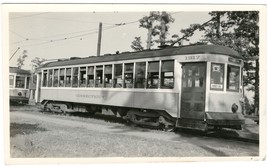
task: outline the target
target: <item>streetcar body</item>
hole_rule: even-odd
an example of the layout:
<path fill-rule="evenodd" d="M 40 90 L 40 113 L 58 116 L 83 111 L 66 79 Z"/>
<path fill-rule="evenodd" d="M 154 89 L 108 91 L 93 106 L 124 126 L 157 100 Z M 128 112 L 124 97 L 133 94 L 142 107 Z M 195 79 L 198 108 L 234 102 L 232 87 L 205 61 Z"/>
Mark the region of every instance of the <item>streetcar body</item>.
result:
<path fill-rule="evenodd" d="M 54 110 L 77 111 L 77 110 L 86 112 L 95 111 L 106 112 L 103 110 L 109 110 L 114 114 L 137 124 L 144 125 L 158 126 L 163 124 L 166 127 L 172 126 L 183 128 L 206 130 L 210 127 L 225 127 L 229 128 L 240 129 L 244 121 L 242 114 L 241 115 L 243 94 L 242 85 L 242 75 L 243 61 L 240 55 L 232 49 L 223 46 L 209 45 L 191 45 L 187 46 L 167 48 L 163 49 L 134 52 L 130 52 L 118 54 L 58 61 L 48 63 L 42 66 L 39 76 L 41 79 L 40 88 L 40 101 L 45 109 Z"/>
<path fill-rule="evenodd" d="M 31 74 L 30 71 L 17 68 L 18 67 L 9 67 L 9 90 L 10 100 L 10 104 L 28 104 L 29 100 L 30 93 L 29 88 L 30 78 Z"/>

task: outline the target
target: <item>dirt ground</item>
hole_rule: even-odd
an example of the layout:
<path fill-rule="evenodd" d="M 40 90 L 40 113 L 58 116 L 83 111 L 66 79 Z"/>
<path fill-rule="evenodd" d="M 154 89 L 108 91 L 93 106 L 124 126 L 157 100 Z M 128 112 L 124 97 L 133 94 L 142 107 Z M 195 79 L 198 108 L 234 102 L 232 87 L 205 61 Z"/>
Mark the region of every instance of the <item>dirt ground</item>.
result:
<path fill-rule="evenodd" d="M 257 144 L 207 137 L 183 133 L 166 132 L 155 130 L 129 126 L 119 123 L 110 122 L 103 120 L 89 118 L 69 116 L 55 115 L 39 112 L 36 108 L 24 107 L 11 108 L 10 117 L 10 153 L 11 157 L 47 157 L 51 158 L 62 157 L 147 157 L 219 157 L 242 156 L 259 156 L 259 145 Z"/>

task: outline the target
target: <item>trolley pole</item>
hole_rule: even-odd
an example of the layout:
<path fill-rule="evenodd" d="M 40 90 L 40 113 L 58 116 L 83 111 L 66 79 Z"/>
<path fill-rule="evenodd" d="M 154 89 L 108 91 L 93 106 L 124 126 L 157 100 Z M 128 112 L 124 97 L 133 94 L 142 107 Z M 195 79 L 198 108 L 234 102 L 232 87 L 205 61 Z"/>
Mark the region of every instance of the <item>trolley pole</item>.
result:
<path fill-rule="evenodd" d="M 19 46 L 17 49 L 10 58 L 9 61 L 10 61 L 20 48 Z"/>
<path fill-rule="evenodd" d="M 102 22 L 100 22 L 99 25 L 98 39 L 97 48 L 97 56 L 100 56 L 101 43 L 102 33 Z"/>

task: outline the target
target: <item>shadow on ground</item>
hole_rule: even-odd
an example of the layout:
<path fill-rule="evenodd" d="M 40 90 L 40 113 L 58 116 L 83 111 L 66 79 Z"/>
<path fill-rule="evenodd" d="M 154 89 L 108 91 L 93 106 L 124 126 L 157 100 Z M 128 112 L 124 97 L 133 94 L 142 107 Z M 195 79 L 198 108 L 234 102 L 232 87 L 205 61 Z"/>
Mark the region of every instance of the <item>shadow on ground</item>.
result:
<path fill-rule="evenodd" d="M 39 131 L 44 132 L 42 131 L 47 131 L 47 129 L 40 127 L 39 128 L 39 124 L 32 124 L 22 123 L 24 124 L 16 123 L 11 123 L 10 126 L 10 137 L 15 137 L 17 135 L 22 135 L 35 133 Z"/>

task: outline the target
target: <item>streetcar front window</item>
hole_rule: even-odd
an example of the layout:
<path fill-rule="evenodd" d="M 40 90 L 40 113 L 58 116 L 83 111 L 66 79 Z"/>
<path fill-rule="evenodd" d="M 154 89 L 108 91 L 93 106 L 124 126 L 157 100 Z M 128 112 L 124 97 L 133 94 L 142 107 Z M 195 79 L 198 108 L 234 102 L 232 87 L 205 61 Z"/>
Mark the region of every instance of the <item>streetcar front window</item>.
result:
<path fill-rule="evenodd" d="M 146 62 L 138 62 L 136 63 L 135 72 L 135 88 L 145 88 L 145 83 L 146 83 L 145 79 L 146 67 Z"/>
<path fill-rule="evenodd" d="M 240 67 L 231 65 L 228 65 L 227 70 L 227 90 L 230 91 L 239 92 L 240 78 Z"/>
<path fill-rule="evenodd" d="M 147 88 L 151 89 L 155 89 L 159 87 L 159 61 L 155 61 L 157 62 L 148 62 L 148 67 L 147 82 Z"/>
<path fill-rule="evenodd" d="M 214 63 L 212 63 L 211 66 L 211 74 L 210 89 L 213 90 L 223 90 L 224 88 L 224 64 Z"/>
<path fill-rule="evenodd" d="M 173 89 L 174 87 L 174 60 L 168 60 L 166 61 L 162 61 L 161 76 L 161 88 L 164 89 Z"/>
<path fill-rule="evenodd" d="M 18 88 L 25 88 L 25 77 L 23 76 L 16 76 L 16 82 L 15 87 Z"/>

